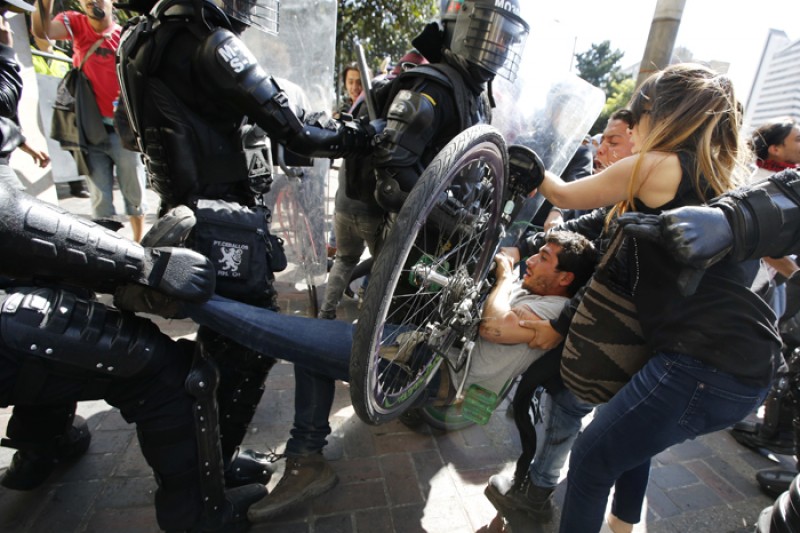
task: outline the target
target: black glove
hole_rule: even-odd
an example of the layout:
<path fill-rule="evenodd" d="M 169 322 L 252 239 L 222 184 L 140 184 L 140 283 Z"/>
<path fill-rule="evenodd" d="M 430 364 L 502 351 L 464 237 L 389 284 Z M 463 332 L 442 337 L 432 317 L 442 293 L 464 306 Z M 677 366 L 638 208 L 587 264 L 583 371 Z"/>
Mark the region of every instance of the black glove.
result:
<path fill-rule="evenodd" d="M 679 262 L 697 269 L 705 269 L 716 263 L 731 251 L 734 239 L 731 228 L 722 210 L 713 207 L 701 206 L 687 206 L 663 212 L 661 215 L 647 215 L 640 213 L 626 213 L 618 218 L 619 224 L 623 226 L 627 235 L 661 243 L 673 256 Z"/>
<path fill-rule="evenodd" d="M 508 147 L 509 163 L 509 187 L 512 188 L 514 194 L 526 196 L 539 187 L 544 179 L 545 171 L 544 165 L 538 154 L 528 147 L 521 145 L 511 145 Z"/>
<path fill-rule="evenodd" d="M 165 247 L 163 248 L 145 248 L 144 268 L 135 282 L 157 290 L 165 295 L 184 301 L 199 302 L 205 301 L 214 293 L 216 278 L 215 270 L 210 260 L 202 255 L 190 249 Z"/>

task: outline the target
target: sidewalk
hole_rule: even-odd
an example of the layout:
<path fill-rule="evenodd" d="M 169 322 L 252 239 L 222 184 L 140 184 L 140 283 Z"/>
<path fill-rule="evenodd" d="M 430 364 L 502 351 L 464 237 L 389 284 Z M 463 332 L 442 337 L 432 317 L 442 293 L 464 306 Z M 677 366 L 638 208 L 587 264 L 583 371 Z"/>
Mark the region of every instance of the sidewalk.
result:
<path fill-rule="evenodd" d="M 276 520 L 251 527 L 253 532 L 309 533 L 386 532 L 409 533 L 420 531 L 435 533 L 499 532 L 500 520 L 482 492 L 490 476 L 502 470 L 511 472 L 520 447 L 513 423 L 501 405 L 486 426 L 475 426 L 456 433 L 443 433 L 426 428 L 416 433 L 397 422 L 372 427 L 357 419 L 351 406 L 347 384 L 339 383 L 331 423 L 333 430 L 325 454 L 341 479 L 335 490 Z M 0 488 L 0 531 L 11 533 L 70 532 L 149 532 L 158 530 L 152 505 L 155 482 L 138 448 L 134 427 L 125 423 L 117 410 L 100 401 L 80 403 L 78 412 L 87 419 L 94 438 L 87 454 L 73 465 L 60 468 L 44 486 L 27 494 Z M 750 532 L 761 510 L 773 500 L 760 492 L 754 478 L 756 471 L 776 464 L 736 443 L 725 430 L 673 447 L 656 457 L 648 490 L 646 519 L 633 530 L 638 533 L 695 533 Z M 274 367 L 267 381 L 267 389 L 245 442 L 248 447 L 281 452 L 291 427 L 294 394 L 293 365 L 281 362 Z M 282 309 L 287 313 L 307 315 L 308 295 L 289 284 L 278 283 Z M 513 532 L 557 532 L 557 519 L 545 526 L 532 524 L 523 517 L 511 517 Z M 195 331 L 192 322 L 156 319 L 161 328 L 172 336 L 191 336 Z M 346 299 L 338 318 L 353 321 L 359 313 L 355 300 Z M 88 200 L 69 199 L 62 201 L 62 207 L 82 214 L 88 209 Z M 6 468 L 14 451 L 0 447 L 0 469 Z M 3 408 L 0 412 L 0 431 L 4 432 L 11 410 Z M 561 502 L 565 488 L 563 479 L 556 493 L 556 502 Z M 790 468 L 793 464 L 788 456 L 775 458 Z M 154 195 L 149 191 L 152 213 L 156 207 Z M 145 222 L 151 224 L 155 215 L 149 214 Z M 280 477 L 276 475 L 270 485 L 271 489 Z"/>

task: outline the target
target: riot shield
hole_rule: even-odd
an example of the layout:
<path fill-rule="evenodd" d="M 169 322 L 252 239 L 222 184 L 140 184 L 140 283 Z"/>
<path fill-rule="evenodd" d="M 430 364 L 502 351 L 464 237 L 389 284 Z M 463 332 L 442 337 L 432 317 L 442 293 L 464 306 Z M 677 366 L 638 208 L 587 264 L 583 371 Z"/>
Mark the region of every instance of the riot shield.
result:
<path fill-rule="evenodd" d="M 335 100 L 334 83 L 334 64 L 337 3 L 333 0 L 295 0 L 281 5 L 279 34 L 275 36 L 253 30 L 245 31 L 243 39 L 267 72 L 275 77 L 288 94 L 293 104 L 308 110 L 330 111 Z M 325 227 L 328 175 L 330 164 L 329 159 L 315 159 L 312 166 L 300 166 L 288 156 L 284 166 L 276 160 L 273 186 L 265 201 L 273 210 L 273 231 L 284 240 L 290 264 L 286 271 L 278 274 L 278 280 L 293 284 L 305 284 L 309 289 L 311 312 L 316 314 L 316 286 L 324 280 L 327 270 Z"/>
<path fill-rule="evenodd" d="M 565 52 L 557 53 L 558 43 L 545 33 L 531 35 L 521 61 L 517 80 L 512 84 L 503 79 L 496 80 L 494 94 L 497 105 L 493 114 L 492 125 L 499 129 L 509 145 L 518 144 L 534 150 L 540 157 L 546 169 L 558 175 L 564 171 L 602 109 L 606 98 L 603 91 L 567 71 L 564 62 Z M 514 246 L 521 234 L 530 226 L 530 222 L 544 202 L 544 198 L 538 194 L 522 203 L 514 213 L 514 220 L 501 241 L 502 246 Z"/>

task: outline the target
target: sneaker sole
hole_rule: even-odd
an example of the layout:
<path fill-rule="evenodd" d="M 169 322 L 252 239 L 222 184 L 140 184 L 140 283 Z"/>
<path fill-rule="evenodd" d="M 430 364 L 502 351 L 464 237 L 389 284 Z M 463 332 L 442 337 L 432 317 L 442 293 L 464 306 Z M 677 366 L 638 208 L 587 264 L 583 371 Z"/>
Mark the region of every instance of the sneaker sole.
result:
<path fill-rule="evenodd" d="M 492 485 L 487 485 L 484 494 L 497 511 L 502 514 L 510 512 L 524 513 L 539 522 L 549 522 L 553 520 L 553 510 L 545 511 L 535 511 L 529 508 L 514 505 L 510 502 Z"/>
<path fill-rule="evenodd" d="M 250 521 L 255 522 L 263 521 L 288 511 L 304 503 L 310 499 L 320 495 L 332 489 L 338 482 L 338 476 L 331 470 L 332 476 L 321 483 L 309 486 L 306 490 L 304 490 L 298 498 L 285 504 L 261 509 L 249 509 L 247 514 Z"/>

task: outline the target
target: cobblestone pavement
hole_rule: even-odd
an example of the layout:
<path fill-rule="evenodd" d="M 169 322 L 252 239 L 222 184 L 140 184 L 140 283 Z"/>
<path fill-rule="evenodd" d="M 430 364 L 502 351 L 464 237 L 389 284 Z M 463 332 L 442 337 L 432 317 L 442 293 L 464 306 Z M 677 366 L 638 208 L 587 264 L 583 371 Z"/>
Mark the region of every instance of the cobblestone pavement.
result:
<path fill-rule="evenodd" d="M 398 422 L 372 427 L 358 420 L 350 404 L 347 384 L 339 383 L 331 421 L 333 433 L 325 453 L 340 478 L 337 488 L 277 520 L 252 526 L 252 531 L 289 533 L 402 532 L 460 533 L 501 531 L 502 522 L 482 492 L 490 476 L 500 470 L 510 472 L 520 447 L 511 419 L 506 416 L 504 406 L 498 409 L 487 424 L 448 434 L 426 428 L 414 432 Z M 134 428 L 124 422 L 117 410 L 100 401 L 80 403 L 79 413 L 87 419 L 94 438 L 88 453 L 73 465 L 60 467 L 46 484 L 33 492 L 15 492 L 0 488 L 0 532 L 141 532 L 158 531 L 152 506 L 155 482 L 138 449 Z M 647 514 L 635 533 L 750 532 L 761 509 L 773 502 L 759 491 L 753 476 L 757 470 L 776 463 L 737 444 L 726 430 L 675 446 L 656 457 L 647 494 Z M 251 448 L 281 451 L 290 430 L 293 413 L 293 365 L 279 362 L 267 379 L 267 390 L 245 442 Z M 305 293 L 283 283 L 279 288 L 285 313 L 306 314 L 309 301 Z M 557 517 L 552 524 L 534 525 L 523 517 L 510 517 L 510 528 L 515 532 L 556 532 Z M 192 336 L 195 327 L 187 321 L 157 320 L 163 329 L 173 336 Z M 340 311 L 340 320 L 352 320 L 358 315 L 355 301 L 348 299 Z M 6 469 L 14 450 L 0 448 L 0 469 Z M 64 207 L 79 213 L 85 200 L 69 199 Z M 11 409 L 0 410 L 0 431 L 4 431 Z M 562 502 L 565 483 L 563 479 L 556 492 L 556 503 Z M 774 459 L 791 467 L 790 457 L 778 457 Z"/>

